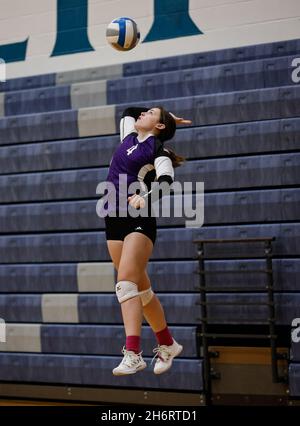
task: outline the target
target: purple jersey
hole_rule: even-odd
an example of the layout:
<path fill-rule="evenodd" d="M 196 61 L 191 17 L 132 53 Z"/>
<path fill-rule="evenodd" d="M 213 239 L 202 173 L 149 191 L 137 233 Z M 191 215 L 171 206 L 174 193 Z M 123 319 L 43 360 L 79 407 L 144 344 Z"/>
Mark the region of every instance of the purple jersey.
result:
<path fill-rule="evenodd" d="M 116 204 L 112 200 L 105 201 L 104 208 L 109 214 L 113 211 L 127 211 L 128 205 L 127 197 L 135 193 L 135 191 L 128 191 L 130 185 L 134 182 L 139 182 L 141 191 L 147 191 L 151 189 L 151 182 L 155 181 L 162 175 L 166 174 L 174 178 L 174 172 L 171 160 L 169 157 L 169 153 L 163 146 L 162 142 L 153 135 L 149 134 L 145 140 L 140 141 L 134 127 L 135 119 L 129 116 L 124 116 L 121 121 L 120 131 L 121 142 L 115 151 L 111 160 L 108 175 L 106 180 L 114 185 L 116 197 Z M 119 195 L 125 198 L 126 204 L 119 206 Z"/>

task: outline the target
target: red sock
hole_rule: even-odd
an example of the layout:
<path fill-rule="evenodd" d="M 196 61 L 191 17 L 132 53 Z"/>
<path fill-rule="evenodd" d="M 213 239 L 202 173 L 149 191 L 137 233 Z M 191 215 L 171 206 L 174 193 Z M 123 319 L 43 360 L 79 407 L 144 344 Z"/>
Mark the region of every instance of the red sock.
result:
<path fill-rule="evenodd" d="M 126 350 L 130 351 L 134 351 L 135 353 L 139 353 L 140 351 L 140 336 L 136 336 L 132 335 L 134 336 L 127 336 L 126 339 Z"/>
<path fill-rule="evenodd" d="M 173 339 L 167 326 L 166 328 L 160 331 L 155 333 L 158 341 L 159 345 L 165 345 L 169 346 L 173 344 Z"/>

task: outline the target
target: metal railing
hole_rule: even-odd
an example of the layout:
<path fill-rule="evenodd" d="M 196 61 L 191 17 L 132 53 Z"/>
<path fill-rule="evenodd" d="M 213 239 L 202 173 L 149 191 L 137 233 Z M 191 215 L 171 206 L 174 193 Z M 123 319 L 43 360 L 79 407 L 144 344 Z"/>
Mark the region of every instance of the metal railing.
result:
<path fill-rule="evenodd" d="M 200 299 L 201 313 L 200 317 L 201 325 L 201 331 L 198 335 L 202 341 L 204 372 L 203 370 L 204 390 L 206 398 L 206 403 L 209 404 L 211 397 L 211 380 L 219 377 L 211 368 L 211 358 L 219 356 L 217 353 L 209 351 L 209 343 L 211 339 L 221 338 L 222 339 L 265 339 L 269 340 L 271 352 L 272 381 L 276 383 L 287 381 L 285 377 L 280 377 L 278 371 L 278 360 L 284 358 L 285 355 L 278 353 L 276 343 L 278 337 L 275 330 L 276 322 L 273 281 L 273 271 L 272 258 L 273 254 L 272 243 L 276 238 L 265 237 L 267 238 L 215 239 L 204 239 L 194 240 L 193 243 L 197 244 L 197 257 L 199 265 L 199 270 L 195 271 L 199 276 L 199 284 Z M 215 293 L 218 291 L 225 293 L 239 292 L 244 293 L 266 293 L 267 298 L 267 302 L 242 302 L 243 305 L 255 306 L 259 305 L 268 307 L 268 318 L 265 319 L 268 324 L 269 334 L 257 333 L 258 334 L 236 333 L 213 333 L 208 331 L 209 322 L 207 308 L 210 305 L 241 305 L 241 302 L 230 302 L 226 301 L 220 302 L 206 300 L 209 293 Z M 235 244 L 263 244 L 263 256 L 258 253 L 257 257 L 262 257 L 265 259 L 265 269 L 227 270 L 209 271 L 205 269 L 205 260 L 217 259 L 213 257 L 206 257 L 205 247 L 208 245 L 216 244 L 221 245 L 227 245 L 230 243 Z M 232 273 L 244 274 L 255 273 L 265 274 L 266 278 L 266 283 L 265 287 L 246 289 L 246 290 L 241 287 L 215 287 L 211 289 L 207 288 L 206 275 L 223 274 Z M 234 259 L 231 255 L 228 259 Z"/>

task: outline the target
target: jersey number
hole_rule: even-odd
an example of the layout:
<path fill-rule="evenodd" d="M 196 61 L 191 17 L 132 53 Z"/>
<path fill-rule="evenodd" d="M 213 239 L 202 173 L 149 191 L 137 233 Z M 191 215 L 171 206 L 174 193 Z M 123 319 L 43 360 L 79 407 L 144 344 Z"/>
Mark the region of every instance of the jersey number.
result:
<path fill-rule="evenodd" d="M 131 153 L 132 154 L 133 151 L 138 148 L 138 144 L 135 145 L 131 147 L 132 148 L 127 149 L 127 155 L 128 157 Z"/>

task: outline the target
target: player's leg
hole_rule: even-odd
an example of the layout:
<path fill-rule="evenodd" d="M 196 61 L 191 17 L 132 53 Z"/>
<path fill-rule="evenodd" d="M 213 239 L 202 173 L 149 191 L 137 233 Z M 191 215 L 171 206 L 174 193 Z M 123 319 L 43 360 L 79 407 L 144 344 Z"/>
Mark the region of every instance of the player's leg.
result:
<path fill-rule="evenodd" d="M 116 271 L 118 271 L 122 253 L 123 245 L 123 241 L 119 241 L 109 240 L 107 243 L 108 250 Z M 138 284 L 138 288 L 139 292 L 141 291 L 148 290 L 151 286 L 149 277 L 147 276 L 149 275 L 144 272 L 142 278 L 137 284 Z M 159 323 L 158 327 L 160 327 L 161 319 L 160 321 L 158 317 L 157 319 Z M 163 322 L 164 320 L 164 314 L 162 320 Z M 163 311 L 161 309 L 162 313 L 163 315 Z"/>
<path fill-rule="evenodd" d="M 143 314 L 148 323 L 151 327 L 154 333 L 158 332 L 164 329 L 167 325 L 163 308 L 158 298 L 154 292 L 151 298 L 146 304 L 146 300 L 143 304 Z M 139 288 L 140 292 L 145 291 L 151 288 L 151 283 L 150 279 L 146 270 L 144 270 L 143 275 L 139 283 Z"/>
<path fill-rule="evenodd" d="M 163 362 L 159 357 L 155 365 L 154 370 L 155 374 L 160 374 L 170 368 L 172 364 L 172 359 L 180 353 L 182 349 L 175 341 L 175 345 L 170 343 L 170 339 L 174 340 L 171 336 L 169 331 L 167 325 L 163 308 L 157 296 L 154 293 L 151 300 L 143 306 L 143 313 L 145 318 L 156 335 L 159 346 L 154 351 L 158 354 L 165 348 L 168 352 L 167 354 L 163 352 L 161 358 L 166 357 L 168 362 Z M 123 241 L 107 241 L 108 249 L 116 270 L 118 271 L 123 247 Z M 143 272 L 142 277 L 138 284 L 139 293 L 151 289 L 151 283 L 146 268 Z M 124 366 L 121 368 L 122 374 L 129 374 L 124 372 Z M 117 368 L 115 369 L 113 374 L 118 374 Z M 169 354 L 171 348 L 171 356 Z"/>
<path fill-rule="evenodd" d="M 115 268 L 117 272 L 118 271 L 120 259 L 121 257 L 123 245 L 123 241 L 115 240 L 108 240 L 107 243 L 108 250 L 111 258 Z"/>
<path fill-rule="evenodd" d="M 140 282 L 146 268 L 153 249 L 153 245 L 150 239 L 142 233 L 134 232 L 128 234 L 124 240 L 118 271 L 118 283 L 123 282 L 129 282 L 128 289 L 123 289 L 129 293 L 123 297 L 124 301 L 121 302 L 122 313 L 125 327 L 126 335 L 140 335 L 141 331 L 141 326 L 143 315 L 141 299 L 139 293 L 138 283 Z M 122 297 L 122 291 L 119 292 L 121 299 Z"/>
<path fill-rule="evenodd" d="M 161 374 L 167 371 L 171 368 L 173 359 L 181 353 L 183 349 L 182 345 L 178 344 L 172 336 L 167 324 L 165 317 L 164 310 L 157 296 L 152 292 L 152 297 L 145 300 L 142 299 L 143 305 L 143 312 L 144 316 L 154 332 L 158 343 L 158 347 L 154 349 L 155 355 L 154 359 L 157 358 L 154 368 L 154 374 Z M 144 290 L 151 287 L 150 280 L 146 270 L 145 270 L 142 278 L 140 282 L 140 288 Z"/>
<path fill-rule="evenodd" d="M 113 375 L 118 375 L 133 374 L 145 368 L 146 364 L 142 358 L 141 354 L 140 341 L 143 313 L 141 299 L 139 293 L 138 284 L 146 267 L 153 248 L 153 243 L 148 237 L 141 233 L 136 232 L 132 232 L 125 237 L 118 266 L 118 275 L 116 289 L 116 293 L 121 306 L 122 313 L 126 337 L 126 345 L 123 349 L 124 358 L 119 365 L 113 371 Z M 115 254 L 116 264 L 119 257 Z"/>
<path fill-rule="evenodd" d="M 106 229 L 106 234 L 108 250 L 111 258 L 117 271 L 119 270 L 119 266 L 121 262 L 122 252 L 124 255 L 123 249 L 125 236 L 128 231 L 128 218 L 115 218 L 105 217 Z M 130 350 L 129 345 L 136 344 L 140 336 L 136 337 L 129 336 L 126 340 L 126 347 L 123 347 L 122 351 L 124 357 L 119 366 L 113 369 L 113 375 L 122 375 L 133 374 L 140 370 L 144 369 L 146 365 L 140 354 L 135 351 Z M 136 293 L 136 286 L 128 280 L 124 280 L 120 281 L 118 280 L 116 287 L 116 292 L 120 303 L 123 304 L 128 298 L 128 303 L 130 303 L 131 293 Z M 127 272 L 122 267 L 124 274 Z M 122 278 L 129 278 L 125 276 Z M 121 293 L 117 291 L 120 289 Z M 136 277 L 130 277 L 134 279 Z"/>
<path fill-rule="evenodd" d="M 149 303 L 143 306 L 143 314 L 146 320 L 152 329 L 155 333 L 160 331 L 164 329 L 167 325 L 166 323 L 164 311 L 158 297 L 154 294 Z M 107 242 L 108 250 L 116 271 L 118 271 L 122 252 L 123 245 L 123 241 L 113 240 L 108 240 Z M 148 275 L 147 270 L 144 270 L 142 276 L 142 277 L 138 283 L 138 287 L 139 293 L 150 289 L 151 285 L 150 279 Z"/>

